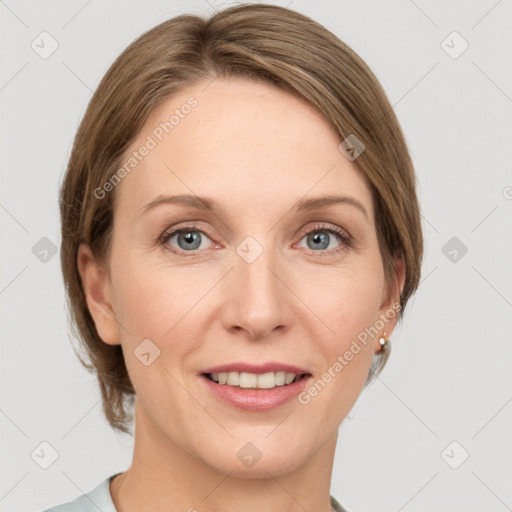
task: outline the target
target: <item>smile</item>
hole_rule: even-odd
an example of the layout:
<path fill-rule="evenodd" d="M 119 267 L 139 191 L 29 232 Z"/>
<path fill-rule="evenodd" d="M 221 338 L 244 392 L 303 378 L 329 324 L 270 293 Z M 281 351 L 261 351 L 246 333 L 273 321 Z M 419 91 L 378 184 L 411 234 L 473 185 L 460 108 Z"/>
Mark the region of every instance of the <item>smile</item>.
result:
<path fill-rule="evenodd" d="M 291 402 L 302 392 L 313 377 L 310 373 L 298 374 L 290 372 L 281 371 L 258 374 L 246 372 L 231 372 L 213 372 L 200 374 L 201 380 L 215 399 L 220 403 L 241 410 L 252 412 L 266 412 Z"/>
<path fill-rule="evenodd" d="M 204 374 L 207 378 L 218 384 L 248 389 L 270 389 L 291 384 L 300 380 L 310 374 L 298 374 L 283 371 L 271 372 L 256 374 L 258 373 L 240 372 L 233 371 L 227 372 L 208 373 Z"/>

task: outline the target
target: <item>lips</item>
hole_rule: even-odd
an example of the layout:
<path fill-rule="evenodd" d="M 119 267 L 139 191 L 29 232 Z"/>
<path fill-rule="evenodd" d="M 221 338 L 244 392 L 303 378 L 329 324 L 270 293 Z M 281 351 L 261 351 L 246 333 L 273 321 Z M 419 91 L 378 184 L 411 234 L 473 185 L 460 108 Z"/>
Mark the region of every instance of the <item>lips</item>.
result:
<path fill-rule="evenodd" d="M 207 374 L 201 374 L 200 379 L 201 385 L 205 385 L 211 394 L 223 404 L 227 405 L 234 408 L 254 413 L 270 411 L 293 401 L 304 389 L 313 378 L 310 374 L 303 375 L 299 380 L 296 380 L 286 385 L 279 386 L 275 386 L 270 389 L 254 389 L 217 383 L 207 377 Z M 232 372 L 227 372 L 229 376 L 237 371 Z M 293 367 L 296 371 L 299 368 Z M 283 370 L 279 373 L 285 373 Z"/>

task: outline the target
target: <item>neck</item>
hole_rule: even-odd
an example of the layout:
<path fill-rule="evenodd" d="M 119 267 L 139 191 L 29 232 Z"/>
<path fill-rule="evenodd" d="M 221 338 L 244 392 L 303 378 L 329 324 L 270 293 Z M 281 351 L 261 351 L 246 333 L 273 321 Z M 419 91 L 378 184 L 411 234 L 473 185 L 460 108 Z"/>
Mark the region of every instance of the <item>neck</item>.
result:
<path fill-rule="evenodd" d="M 241 507 L 247 512 L 266 510 L 278 510 L 284 512 L 301 512 L 308 510 L 330 512 L 330 484 L 338 430 L 334 431 L 311 457 L 302 464 L 283 473 L 278 471 L 266 471 L 257 477 L 235 475 L 233 471 L 223 471 L 186 450 L 167 435 L 152 421 L 137 399 L 135 413 L 135 442 L 132 463 L 128 470 L 114 479 L 111 486 L 111 492 L 116 509 L 120 512 L 133 512 L 144 509 L 156 512 L 167 512 L 171 509 L 192 512 L 212 512 L 220 510 L 224 512 L 239 512 Z"/>

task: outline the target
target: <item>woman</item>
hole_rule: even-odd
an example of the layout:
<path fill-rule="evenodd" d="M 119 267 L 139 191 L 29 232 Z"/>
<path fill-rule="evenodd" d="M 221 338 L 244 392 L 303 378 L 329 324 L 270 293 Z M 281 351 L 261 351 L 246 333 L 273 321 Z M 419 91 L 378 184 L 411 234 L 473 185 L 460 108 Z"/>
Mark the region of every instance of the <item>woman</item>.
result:
<path fill-rule="evenodd" d="M 62 264 L 71 314 L 88 359 L 81 362 L 98 375 L 106 418 L 114 429 L 128 433 L 134 405 L 135 440 L 132 464 L 125 472 L 110 476 L 88 494 L 51 511 L 218 511 L 345 510 L 329 492 L 338 429 L 364 388 L 378 376 L 389 354 L 389 338 L 419 282 L 423 245 L 414 171 L 400 127 L 382 87 L 364 62 L 345 44 L 315 21 L 289 9 L 261 4 L 230 7 L 205 20 L 188 14 L 168 20 L 140 37 L 119 56 L 101 82 L 80 125 L 61 190 Z"/>

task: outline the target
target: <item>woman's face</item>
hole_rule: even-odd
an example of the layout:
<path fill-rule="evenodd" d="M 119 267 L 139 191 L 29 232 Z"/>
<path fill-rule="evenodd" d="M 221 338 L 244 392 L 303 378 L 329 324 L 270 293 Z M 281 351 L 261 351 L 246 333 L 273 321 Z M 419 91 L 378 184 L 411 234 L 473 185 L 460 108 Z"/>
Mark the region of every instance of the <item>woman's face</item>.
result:
<path fill-rule="evenodd" d="M 337 149 L 340 142 L 325 120 L 308 104 L 274 87 L 247 80 L 218 78 L 211 83 L 187 88 L 157 108 L 126 154 L 127 171 L 118 185 L 109 278 L 102 281 L 103 298 L 111 305 L 112 316 L 93 313 L 101 339 L 110 344 L 121 343 L 129 374 L 137 394 L 137 421 L 161 441 L 179 446 L 210 466 L 237 475 L 279 474 L 294 469 L 310 458 L 335 431 L 351 409 L 363 387 L 374 353 L 379 351 L 378 335 L 368 335 L 368 329 L 386 319 L 383 330 L 390 334 L 398 316 L 391 305 L 397 297 L 386 296 L 383 268 L 377 241 L 371 193 L 355 165 Z M 245 387 L 235 387 L 237 373 L 227 374 L 228 384 L 214 383 L 205 376 L 212 368 L 229 364 L 252 375 L 241 375 Z M 284 371 L 292 372 L 310 374 L 295 384 L 280 386 Z M 328 196 L 352 199 L 324 204 L 317 199 Z M 256 464 L 246 463 L 247 456 L 261 457 Z M 258 380 L 265 389 L 254 389 Z"/>

